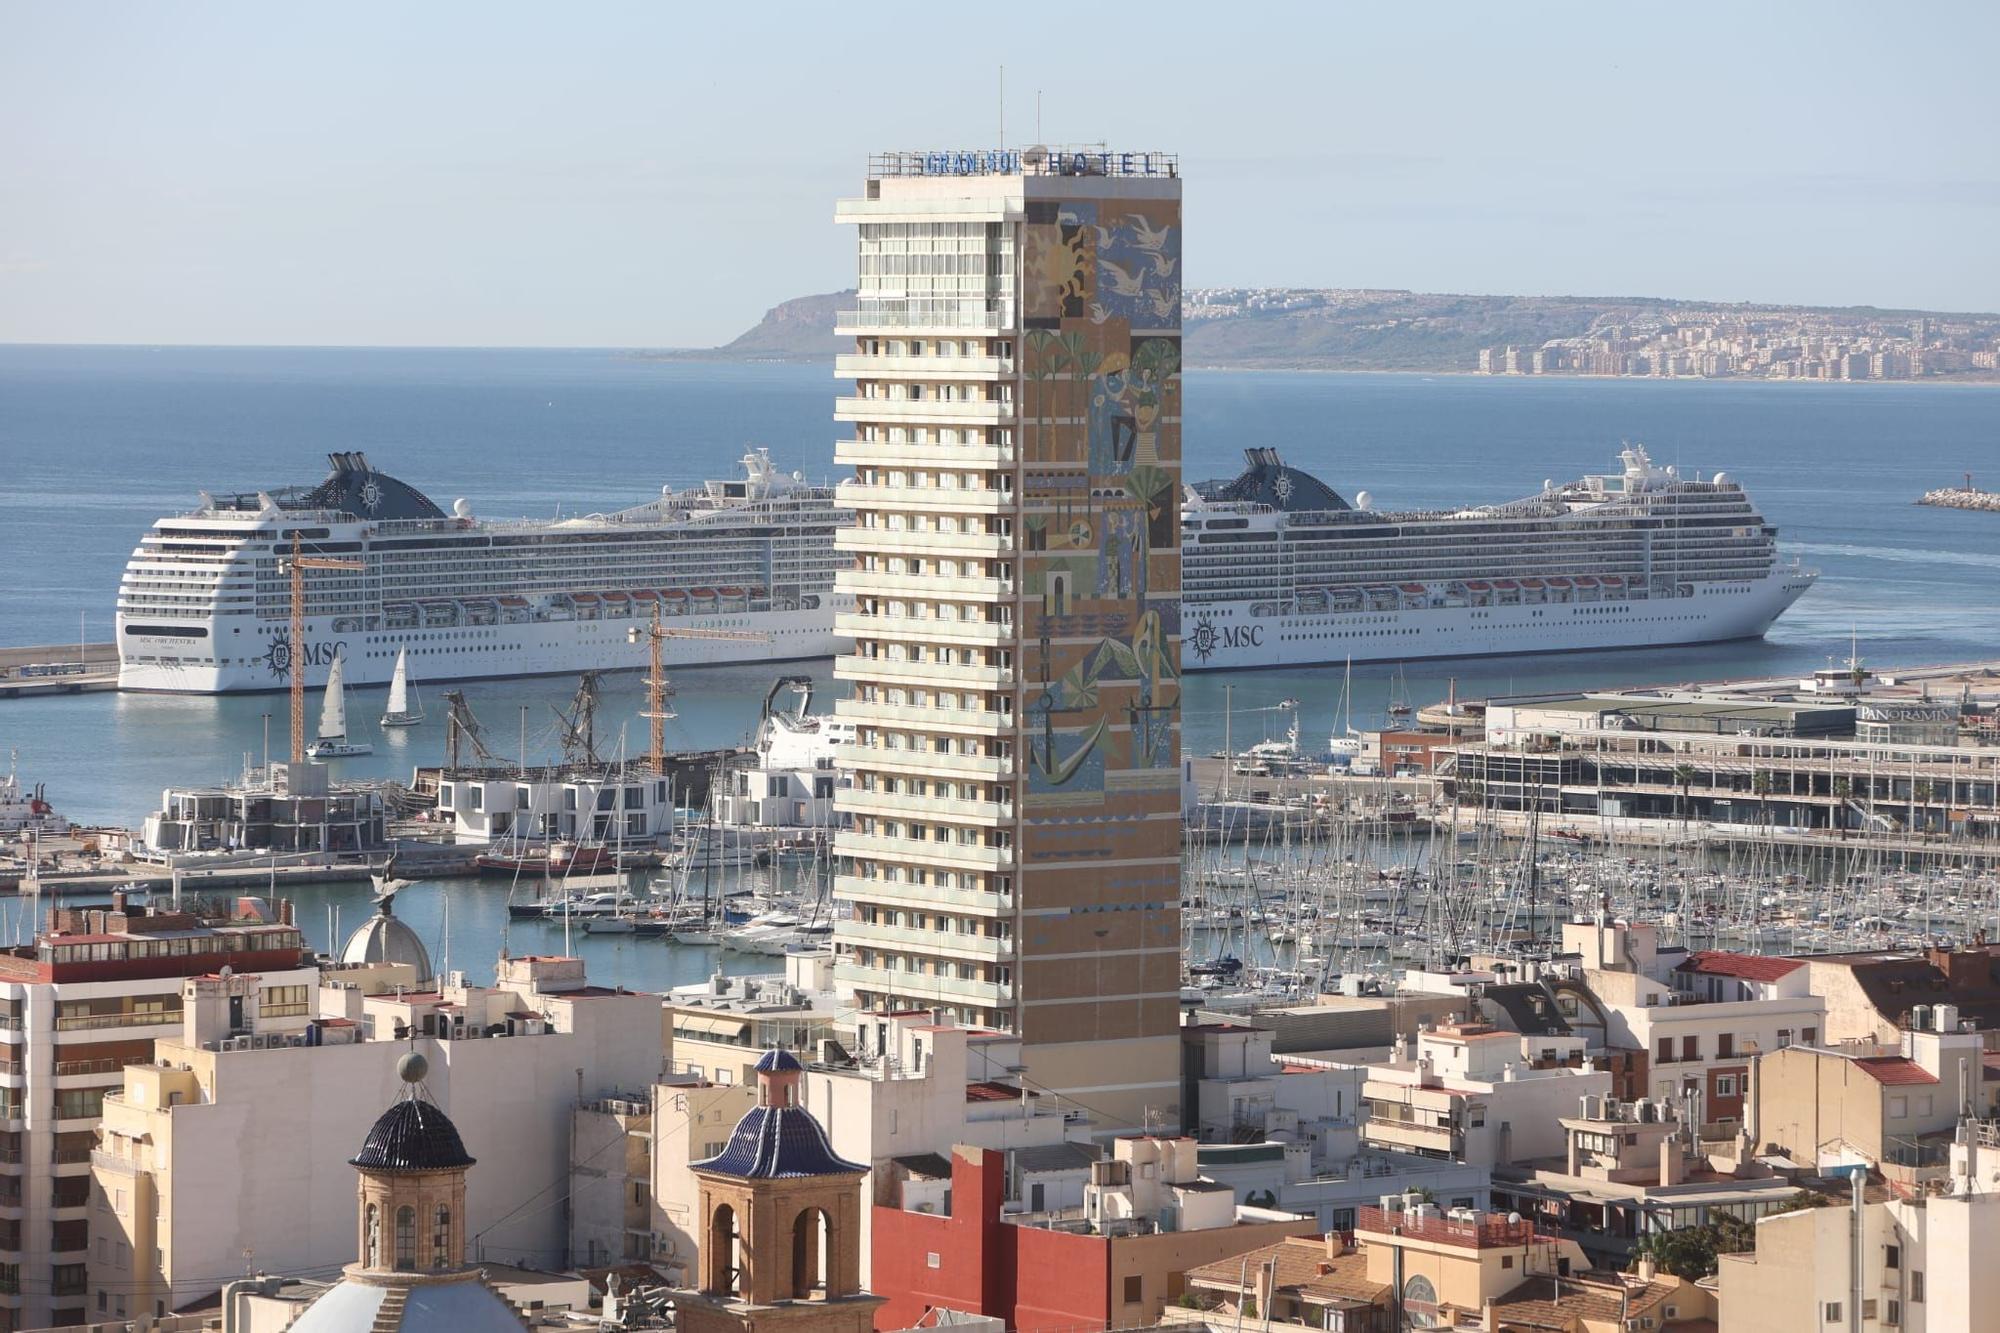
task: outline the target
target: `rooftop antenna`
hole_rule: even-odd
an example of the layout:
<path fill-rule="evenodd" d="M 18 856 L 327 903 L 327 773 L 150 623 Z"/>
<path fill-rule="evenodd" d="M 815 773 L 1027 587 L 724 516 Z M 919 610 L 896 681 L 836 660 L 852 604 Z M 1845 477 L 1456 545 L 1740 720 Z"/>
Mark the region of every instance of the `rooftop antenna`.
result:
<path fill-rule="evenodd" d="M 1004 63 L 998 67 L 998 109 L 999 139 L 995 147 L 1004 150 L 1006 143 L 1005 100 L 1004 87 Z"/>
<path fill-rule="evenodd" d="M 1039 88 L 1036 92 L 1036 129 L 1035 142 L 1039 144 L 1042 140 L 1041 100 L 1042 94 Z"/>

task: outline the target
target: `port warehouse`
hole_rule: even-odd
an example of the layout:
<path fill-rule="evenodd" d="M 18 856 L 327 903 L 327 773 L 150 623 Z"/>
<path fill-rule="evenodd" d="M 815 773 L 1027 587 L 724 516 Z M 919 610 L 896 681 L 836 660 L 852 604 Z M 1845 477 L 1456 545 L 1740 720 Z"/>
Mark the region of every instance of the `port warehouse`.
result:
<path fill-rule="evenodd" d="M 1957 704 L 1920 702 L 1899 711 L 1851 703 L 1770 701 L 1666 694 L 1538 696 L 1494 700 L 1488 707 L 1485 741 L 1447 747 L 1438 770 L 1447 796 L 1460 806 L 1561 817 L 1686 820 L 1833 831 L 1934 833 L 1983 838 L 2000 837 L 2000 748 L 1922 742 L 1909 736 L 1944 738 L 1957 731 Z"/>

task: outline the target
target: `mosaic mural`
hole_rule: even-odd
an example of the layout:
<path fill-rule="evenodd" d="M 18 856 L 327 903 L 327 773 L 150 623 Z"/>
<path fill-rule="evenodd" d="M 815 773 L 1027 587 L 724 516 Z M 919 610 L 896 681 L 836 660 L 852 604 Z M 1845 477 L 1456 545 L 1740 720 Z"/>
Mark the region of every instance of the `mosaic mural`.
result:
<path fill-rule="evenodd" d="M 1132 822 L 1133 836 L 1148 844 L 1177 829 L 1141 818 L 1178 808 L 1180 390 L 1180 221 L 1178 201 L 1098 199 L 1030 205 L 1024 240 L 1021 442 L 1025 493 L 1022 574 L 1030 624 L 1024 625 L 1030 682 L 1023 738 L 1028 749 L 1024 839 L 1027 860 L 1072 858 L 1078 825 L 1095 828 L 1099 843 L 1129 857 L 1159 855 L 1159 848 L 1104 837 L 1103 822 Z"/>

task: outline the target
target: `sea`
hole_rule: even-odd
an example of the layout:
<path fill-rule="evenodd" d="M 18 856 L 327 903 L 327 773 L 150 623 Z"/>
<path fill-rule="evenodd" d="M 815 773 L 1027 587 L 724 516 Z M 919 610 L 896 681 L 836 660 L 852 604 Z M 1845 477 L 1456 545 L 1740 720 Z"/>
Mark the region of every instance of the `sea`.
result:
<path fill-rule="evenodd" d="M 1184 688 L 1183 745 L 1199 754 L 1282 734 L 1296 715 L 1308 751 L 1338 724 L 1377 725 L 1392 697 L 1414 700 L 1802 673 L 1853 653 L 1882 666 L 2000 658 L 2000 515 L 1917 507 L 1923 491 L 2000 471 L 2000 387 L 1189 370 L 1185 375 L 1184 470 L 1189 479 L 1235 474 L 1246 448 L 1270 447 L 1349 497 L 1365 489 L 1380 507 L 1427 507 L 1508 500 L 1589 472 L 1614 471 L 1624 442 L 1644 443 L 1658 463 L 1736 476 L 1780 532 L 1781 551 L 1823 571 L 1819 584 L 1760 641 L 1701 647 L 1354 666 L 1344 711 L 1342 666 L 1190 675 Z M 606 511 L 733 472 L 747 448 L 765 446 L 784 469 L 831 481 L 836 384 L 827 365 L 670 360 L 614 350 L 279 349 L 0 347 L 0 643 L 64 645 L 110 639 L 119 573 L 144 530 L 161 515 L 193 508 L 199 494 L 316 482 L 331 451 L 357 450 L 447 507 L 461 497 L 487 517 Z M 102 694 L 0 702 L 0 744 L 71 820 L 136 826 L 168 785 L 225 779 L 286 741 L 284 696 L 173 697 Z M 728 666 L 679 672 L 669 745 L 699 748 L 747 739 L 776 669 Z M 549 677 L 463 686 L 495 749 L 536 760 L 552 755 L 571 681 Z M 401 776 L 442 756 L 442 708 L 414 732 L 376 731 L 381 689 L 352 690 L 348 714 L 376 754 L 342 764 L 346 773 Z M 506 915 L 489 895 L 420 885 L 399 910 L 441 938 L 447 895 L 469 970 L 490 957 Z M 599 937 L 590 944 L 627 985 L 701 977 L 712 956 L 665 963 L 660 943 Z M 598 724 L 607 749 L 644 750 L 643 683 L 629 674 L 608 677 Z M 337 906 L 351 926 L 368 906 L 364 885 L 296 890 L 308 933 L 326 934 Z M 832 699 L 829 667 L 807 668 Z"/>

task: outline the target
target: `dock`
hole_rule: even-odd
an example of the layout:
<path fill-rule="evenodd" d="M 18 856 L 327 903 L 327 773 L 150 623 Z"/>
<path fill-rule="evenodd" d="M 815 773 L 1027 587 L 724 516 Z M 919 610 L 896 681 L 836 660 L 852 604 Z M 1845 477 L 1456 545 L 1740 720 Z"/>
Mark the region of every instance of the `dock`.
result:
<path fill-rule="evenodd" d="M 0 648 L 0 699 L 115 691 L 118 687 L 119 663 L 115 643 L 106 642 Z"/>

